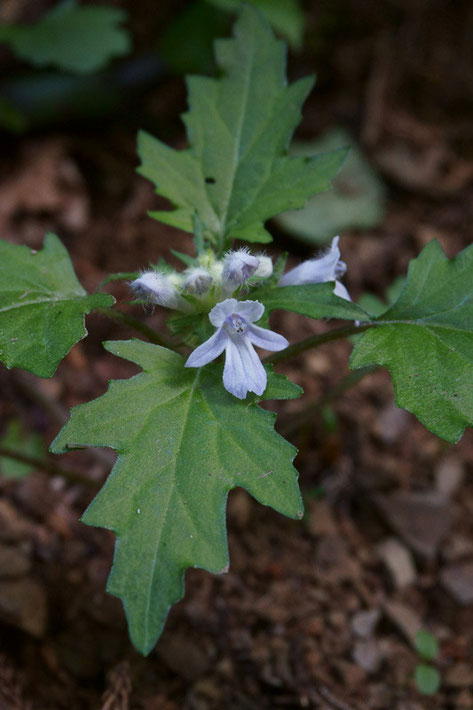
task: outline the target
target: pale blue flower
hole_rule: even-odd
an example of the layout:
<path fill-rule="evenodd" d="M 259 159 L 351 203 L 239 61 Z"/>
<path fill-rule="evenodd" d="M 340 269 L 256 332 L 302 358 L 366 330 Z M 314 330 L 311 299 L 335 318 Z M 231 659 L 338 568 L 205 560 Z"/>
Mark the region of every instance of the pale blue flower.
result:
<path fill-rule="evenodd" d="M 225 350 L 225 363 L 223 375 L 224 387 L 237 398 L 244 399 L 249 391 L 262 396 L 267 384 L 266 372 L 252 345 L 271 351 L 279 351 L 290 345 L 283 336 L 253 324 L 262 317 L 265 308 L 259 301 L 238 301 L 232 297 L 216 305 L 209 313 L 209 319 L 217 330 L 210 338 L 194 350 L 186 362 L 186 367 L 200 367 L 214 360 Z"/>
<path fill-rule="evenodd" d="M 334 293 L 338 296 L 346 300 L 350 301 L 351 299 L 346 288 L 338 279 L 346 272 L 346 264 L 340 260 L 340 251 L 338 246 L 339 238 L 338 236 L 333 239 L 330 248 L 327 253 L 318 258 L 316 257 L 303 262 L 298 266 L 285 273 L 278 282 L 278 286 L 300 285 L 335 281 Z"/>

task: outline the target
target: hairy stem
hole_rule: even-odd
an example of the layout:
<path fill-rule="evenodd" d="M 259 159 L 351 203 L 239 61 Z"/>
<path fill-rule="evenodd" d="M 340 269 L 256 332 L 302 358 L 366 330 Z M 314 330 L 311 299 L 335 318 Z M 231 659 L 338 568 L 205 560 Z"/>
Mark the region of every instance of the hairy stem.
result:
<path fill-rule="evenodd" d="M 265 358 L 263 363 L 276 363 L 284 361 L 296 356 L 309 349 L 318 347 L 330 341 L 359 334 L 376 325 L 369 323 L 358 326 L 353 325 L 346 326 L 323 333 L 314 335 L 307 338 Z"/>
<path fill-rule="evenodd" d="M 121 311 L 105 308 L 96 308 L 94 311 L 116 322 L 119 322 L 130 327 L 146 337 L 152 343 L 172 350 L 179 353 L 179 347 L 166 337 L 158 333 L 153 329 L 138 319 L 128 314 Z"/>
<path fill-rule="evenodd" d="M 46 473 L 51 476 L 60 476 L 72 483 L 78 483 L 96 489 L 99 484 L 92 480 L 71 469 L 66 469 L 51 462 L 41 458 L 23 454 L 17 451 L 4 447 L 0 447 L 0 457 L 9 458 L 36 468 Z"/>

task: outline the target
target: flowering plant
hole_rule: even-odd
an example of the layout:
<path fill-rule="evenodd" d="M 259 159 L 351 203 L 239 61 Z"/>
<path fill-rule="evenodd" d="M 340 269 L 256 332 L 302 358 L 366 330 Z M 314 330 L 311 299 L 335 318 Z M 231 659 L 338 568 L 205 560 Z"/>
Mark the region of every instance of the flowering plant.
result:
<path fill-rule="evenodd" d="M 397 405 L 413 412 L 429 430 L 455 443 L 473 420 L 473 334 L 472 247 L 448 261 L 435 240 L 412 263 L 398 299 L 375 317 L 352 301 L 341 279 L 347 268 L 340 258 L 338 236 L 327 251 L 286 271 L 284 257 L 275 262 L 261 251 L 233 247 L 233 240 L 267 243 L 272 239 L 264 223 L 278 213 L 303 206 L 312 195 L 327 189 L 347 154 L 344 149 L 310 157 L 288 157 L 287 147 L 300 116 L 300 107 L 313 82 L 308 78 L 286 85 L 284 46 L 253 7 L 242 9 L 232 38 L 216 43 L 216 57 L 223 74 L 217 79 L 191 77 L 188 81 L 190 110 L 184 115 L 190 147 L 177 152 L 147 134 L 139 134 L 140 173 L 154 182 L 158 193 L 170 200 L 175 209 L 151 213 L 156 219 L 193 234 L 195 256 L 177 254 L 187 267 L 178 272 L 165 263 L 133 276 L 130 289 L 141 303 L 168 309 L 169 337 L 130 317 L 125 320 L 149 339 L 106 342 L 109 352 L 138 364 L 142 372 L 128 380 L 114 381 L 102 397 L 74 408 L 69 421 L 50 447 L 55 454 L 88 445 L 112 447 L 119 456 L 110 476 L 83 516 L 84 523 L 114 530 L 118 539 L 108 590 L 123 601 L 133 642 L 142 653 L 148 653 L 156 643 L 171 605 L 183 596 L 185 568 L 194 566 L 221 573 L 229 568 L 224 511 L 228 492 L 241 485 L 260 502 L 294 518 L 302 518 L 303 508 L 293 461 L 296 450 L 274 430 L 275 415 L 259 406 L 260 401 L 300 397 L 302 389 L 273 370 L 273 364 L 336 338 L 357 335 L 350 363 L 352 369 L 381 364 L 391 371 Z M 22 367 L 41 377 L 50 377 L 71 346 L 85 335 L 84 315 L 94 309 L 120 319 L 107 292 L 87 294 L 77 280 L 65 248 L 56 236 L 49 234 L 41 252 L 0 241 L 0 359 L 9 367 Z M 352 322 L 291 344 L 280 334 L 268 329 L 268 317 L 278 308 L 311 317 Z M 273 353 L 261 360 L 254 347 Z"/>

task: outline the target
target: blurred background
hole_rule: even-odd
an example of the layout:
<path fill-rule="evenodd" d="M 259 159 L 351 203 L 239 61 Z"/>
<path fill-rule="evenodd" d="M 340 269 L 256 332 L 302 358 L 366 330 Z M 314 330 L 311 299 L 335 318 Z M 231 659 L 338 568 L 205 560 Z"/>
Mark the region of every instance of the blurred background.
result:
<path fill-rule="evenodd" d="M 54 462 L 89 478 L 90 487 L 55 474 L 46 451 L 71 407 L 104 393 L 109 379 L 134 375 L 135 367 L 102 351 L 101 341 L 131 334 L 95 315 L 88 318 L 89 338 L 76 345 L 50 381 L 0 368 L 0 447 L 18 448 L 43 462 L 42 468 L 0 459 L 0 709 L 178 710 L 308 708 L 348 710 L 473 709 L 473 452 L 471 431 L 454 448 L 427 432 L 411 415 L 394 407 L 390 379 L 379 370 L 360 382 L 343 379 L 352 344 L 339 342 L 290 361 L 283 370 L 304 388 L 307 400 L 278 404 L 278 428 L 303 450 L 296 460 L 308 512 L 300 524 L 258 506 L 240 489 L 231 494 L 229 509 L 230 574 L 216 578 L 195 569 L 187 576 L 187 598 L 172 611 L 165 633 L 151 656 L 144 660 L 130 647 L 120 603 L 104 593 L 113 551 L 113 535 L 81 525 L 77 520 L 114 462 L 109 449 L 54 458 Z M 136 132 L 143 128 L 177 149 L 187 146 L 180 115 L 186 110 L 185 73 L 215 74 L 212 40 L 230 34 L 237 0 L 56 2 L 37 0 L 1 0 L 0 17 L 0 237 L 38 249 L 50 229 L 66 244 L 83 287 L 93 291 L 110 272 L 131 272 L 169 256 L 169 248 L 191 253 L 190 237 L 147 216 L 148 211 L 167 204 L 137 172 Z M 406 273 L 407 265 L 431 239 L 438 238 L 449 258 L 471 243 L 473 216 L 473 4 L 466 0 L 253 0 L 288 46 L 289 80 L 316 73 L 317 84 L 307 100 L 292 151 L 310 154 L 350 144 L 352 153 L 330 192 L 316 197 L 301 211 L 281 215 L 269 225 L 275 241 L 266 252 L 290 251 L 290 266 L 311 255 L 340 233 L 342 257 L 349 267 L 344 281 L 353 297 L 373 313 L 392 298 L 392 287 Z M 427 698 L 413 678 L 421 658 L 414 639 L 420 628 L 436 637 L 441 650 L 434 661 L 442 682 L 440 690 Z M 326 329 L 328 324 L 277 313 L 272 326 L 293 341 Z M 144 314 L 130 302 L 127 286 L 116 281 L 108 287 L 124 310 L 164 328 L 162 314 Z"/>

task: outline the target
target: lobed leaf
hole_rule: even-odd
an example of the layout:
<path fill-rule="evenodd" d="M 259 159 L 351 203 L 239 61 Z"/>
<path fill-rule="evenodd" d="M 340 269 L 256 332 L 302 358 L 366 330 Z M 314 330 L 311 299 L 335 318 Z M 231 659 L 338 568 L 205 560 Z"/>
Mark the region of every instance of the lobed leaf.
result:
<path fill-rule="evenodd" d="M 132 48 L 128 32 L 119 26 L 126 18 L 126 13 L 121 9 L 98 5 L 92 6 L 78 6 L 76 2 L 70 0 L 58 4 L 47 13 L 36 23 L 29 25 L 6 25 L 0 29 L 0 40 L 8 44 L 17 56 L 37 66 L 53 65 L 78 74 L 94 72 L 104 67 L 112 57 L 124 55 Z"/>
<path fill-rule="evenodd" d="M 0 240 L 0 359 L 8 368 L 21 367 L 41 377 L 49 377 L 53 375 L 60 361 L 75 343 L 85 336 L 84 315 L 96 307 L 113 305 L 114 300 L 112 296 L 105 294 L 88 295 L 77 280 L 67 251 L 56 235 L 50 233 L 45 236 L 44 248 L 38 252 L 29 248 Z"/>
<path fill-rule="evenodd" d="M 196 211 L 213 242 L 223 248 L 232 237 L 255 242 L 269 242 L 271 237 L 262 224 L 269 218 L 285 210 L 302 207 L 312 195 L 328 189 L 334 176 L 346 157 L 347 151 L 343 149 L 312 157 L 287 157 L 287 147 L 293 132 L 301 117 L 300 108 L 313 83 L 312 78 L 301 79 L 288 87 L 285 76 L 285 45 L 275 39 L 265 19 L 253 7 L 245 6 L 235 26 L 235 37 L 215 42 L 216 59 L 223 76 L 217 79 L 195 76 L 187 78 L 190 110 L 184 116 L 190 148 L 176 151 L 144 132 L 139 134 L 138 151 L 142 162 L 139 172 L 155 183 L 157 192 L 171 201 L 176 209 L 151 213 L 156 219 L 189 232 L 193 232 L 193 218 Z"/>
<path fill-rule="evenodd" d="M 334 318 L 348 320 L 370 321 L 370 317 L 365 310 L 356 304 L 336 296 L 333 292 L 334 283 L 329 282 L 325 283 L 266 288 L 262 287 L 251 292 L 251 298 L 263 303 L 268 313 L 277 309 L 289 310 L 315 319 L 320 318 Z"/>
<path fill-rule="evenodd" d="M 107 393 L 93 402 L 74 408 L 69 422 L 52 444 L 52 452 L 59 453 L 82 445 L 109 446 L 119 453 L 118 459 L 106 483 L 83 517 L 84 523 L 112 529 L 118 537 L 108 591 L 123 600 L 133 642 L 143 654 L 149 653 L 160 634 L 170 606 L 184 595 L 184 570 L 193 565 L 216 573 L 226 571 L 229 564 L 225 524 L 225 511 L 228 492 L 235 486 L 242 486 L 260 502 L 294 518 L 302 517 L 302 504 L 292 463 L 296 449 L 274 432 L 275 415 L 257 406 L 257 399 L 239 401 L 223 388 L 221 363 L 197 370 L 184 368 L 184 360 L 180 355 L 161 347 L 133 340 L 105 344 L 108 350 L 139 365 L 144 371 L 128 380 L 112 382 Z M 284 386 L 279 375 L 272 389 L 279 397 L 298 396 L 297 388 Z"/>
<path fill-rule="evenodd" d="M 378 327 L 366 331 L 358 341 L 352 354 L 350 366 L 356 368 L 374 364 L 384 365 L 389 369 L 393 382 L 396 403 L 416 415 L 425 426 L 440 437 L 452 442 L 458 441 L 467 426 L 473 423 L 473 294 L 472 284 L 473 264 L 473 245 L 467 248 L 451 260 L 447 259 L 438 242 L 434 241 L 424 248 L 419 257 L 410 263 L 407 280 L 396 302 L 372 323 Z"/>

